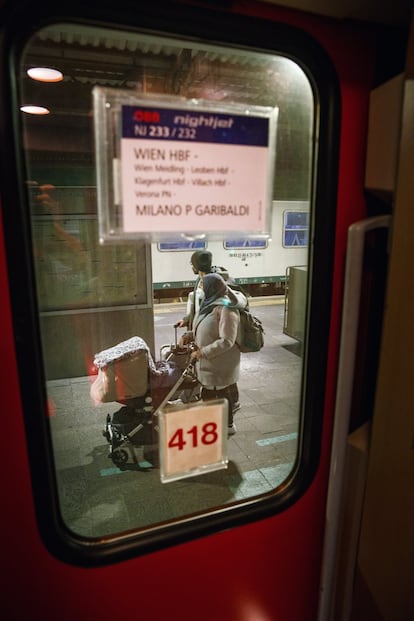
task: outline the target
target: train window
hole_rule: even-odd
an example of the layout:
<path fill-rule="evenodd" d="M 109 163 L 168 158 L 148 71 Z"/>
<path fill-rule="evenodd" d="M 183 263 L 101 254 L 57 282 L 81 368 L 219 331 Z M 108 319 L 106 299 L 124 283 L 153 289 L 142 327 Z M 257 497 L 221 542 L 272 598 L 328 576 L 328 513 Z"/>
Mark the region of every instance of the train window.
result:
<path fill-rule="evenodd" d="M 307 246 L 309 237 L 309 212 L 301 211 L 285 211 L 283 225 L 283 247 Z"/>
<path fill-rule="evenodd" d="M 224 249 L 250 248 L 261 248 L 263 249 L 267 247 L 268 243 L 267 239 L 256 239 L 244 238 L 246 239 L 228 240 L 224 240 Z"/>
<path fill-rule="evenodd" d="M 9 52 L 17 57 L 11 79 L 19 112 L 15 135 L 20 137 L 18 175 L 9 179 L 19 190 L 21 209 L 12 209 L 8 227 L 25 231 L 24 245 L 10 250 L 18 287 L 12 284 L 13 311 L 22 346 L 19 361 L 31 453 L 35 495 L 41 529 L 50 546 L 53 527 L 61 540 L 70 542 L 62 556 L 99 562 L 140 550 L 148 550 L 280 511 L 302 494 L 316 472 L 320 439 L 324 365 L 327 343 L 323 334 L 312 347 L 307 329 L 301 332 L 301 343 L 284 331 L 285 314 L 296 306 L 286 306 L 285 285 L 287 267 L 315 265 L 326 275 L 310 287 L 311 273 L 305 283 L 299 311 L 303 327 L 313 325 L 316 306 L 318 325 L 329 316 L 329 259 L 332 212 L 319 219 L 329 183 L 321 194 L 317 171 L 331 167 L 335 114 L 325 114 L 337 95 L 330 63 L 322 51 L 298 31 L 239 17 L 237 29 L 224 14 L 214 21 L 213 35 L 200 18 L 193 23 L 190 16 L 200 10 L 177 6 L 171 22 L 143 6 L 138 15 L 113 15 L 112 23 L 45 18 L 44 26 L 28 30 L 26 44 Z M 271 206 L 271 236 L 265 239 L 247 235 L 199 240 L 177 238 L 101 244 L 98 222 L 93 90 L 97 86 L 155 95 L 164 94 L 225 104 L 279 108 Z M 179 344 L 176 325 L 187 312 L 187 293 L 196 285 L 190 262 L 193 252 L 208 249 L 214 266 L 223 266 L 231 284 L 242 284 L 251 308 L 264 324 L 265 342 L 260 352 L 240 354 L 240 374 L 231 396 L 235 413 L 235 427 L 226 439 L 227 468 L 164 484 L 160 477 L 157 408 L 182 408 L 200 398 L 200 385 L 185 373 L 190 350 Z M 37 77 L 31 70 L 41 67 L 54 69 L 53 79 Z M 33 322 L 19 318 L 23 310 L 32 313 Z M 164 292 L 159 304 L 154 304 L 157 290 Z"/>
<path fill-rule="evenodd" d="M 158 249 L 160 252 L 181 251 L 187 251 L 191 250 L 193 251 L 206 249 L 207 245 L 205 241 L 200 240 L 190 241 L 174 240 L 169 241 L 158 242 Z"/>

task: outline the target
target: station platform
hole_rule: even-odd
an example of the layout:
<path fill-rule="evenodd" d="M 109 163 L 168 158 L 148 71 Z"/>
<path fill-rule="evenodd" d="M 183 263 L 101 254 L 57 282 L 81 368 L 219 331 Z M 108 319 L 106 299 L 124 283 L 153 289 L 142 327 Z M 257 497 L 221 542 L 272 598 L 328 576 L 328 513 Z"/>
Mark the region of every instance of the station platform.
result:
<path fill-rule="evenodd" d="M 265 331 L 265 344 L 260 352 L 242 354 L 239 387 L 241 408 L 235 415 L 236 434 L 227 440 L 228 468 L 166 483 L 160 482 L 160 469 L 144 458 L 132 469 L 122 470 L 115 466 L 109 456 L 109 445 L 103 434 L 107 414 L 111 415 L 123 406 L 117 402 L 94 406 L 90 396 L 91 378 L 85 377 L 49 381 L 47 386 L 48 394 L 52 407 L 50 420 L 61 510 L 64 521 L 70 530 L 84 537 L 100 537 L 210 510 L 224 505 L 272 491 L 284 481 L 294 466 L 298 442 L 300 387 L 302 365 L 300 343 L 283 333 L 284 296 L 250 299 L 250 310 L 262 320 Z M 185 303 L 154 305 L 154 320 L 157 348 L 172 340 L 175 322 L 185 313 Z"/>

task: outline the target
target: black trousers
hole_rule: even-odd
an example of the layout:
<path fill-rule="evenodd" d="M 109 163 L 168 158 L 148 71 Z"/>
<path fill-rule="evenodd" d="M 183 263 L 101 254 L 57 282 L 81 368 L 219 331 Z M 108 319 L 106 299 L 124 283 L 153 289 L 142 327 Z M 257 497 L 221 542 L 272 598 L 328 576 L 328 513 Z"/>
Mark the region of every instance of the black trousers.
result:
<path fill-rule="evenodd" d="M 232 389 L 234 385 L 228 386 L 222 389 L 215 389 L 213 390 L 202 387 L 201 394 L 201 398 L 206 401 L 217 399 L 221 399 L 225 398 L 228 402 L 228 426 L 231 426 L 233 423 L 234 397 L 234 389 Z"/>
<path fill-rule="evenodd" d="M 233 402 L 235 403 L 239 401 L 239 393 L 237 383 L 235 383 L 229 386 L 230 391 L 231 390 L 233 397 Z"/>

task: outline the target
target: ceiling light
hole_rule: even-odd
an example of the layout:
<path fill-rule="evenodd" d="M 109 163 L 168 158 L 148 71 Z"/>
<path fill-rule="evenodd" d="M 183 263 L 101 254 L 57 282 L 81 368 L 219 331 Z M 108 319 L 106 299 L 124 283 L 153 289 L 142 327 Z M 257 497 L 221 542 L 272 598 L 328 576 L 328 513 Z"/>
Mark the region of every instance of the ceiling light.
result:
<path fill-rule="evenodd" d="M 29 114 L 40 115 L 45 115 L 50 113 L 49 109 L 48 109 L 44 107 L 32 105 L 21 106 L 20 110 L 24 112 Z"/>
<path fill-rule="evenodd" d="M 27 70 L 29 77 L 35 80 L 45 82 L 58 82 L 63 80 L 63 73 L 55 69 L 44 67 L 35 67 Z"/>

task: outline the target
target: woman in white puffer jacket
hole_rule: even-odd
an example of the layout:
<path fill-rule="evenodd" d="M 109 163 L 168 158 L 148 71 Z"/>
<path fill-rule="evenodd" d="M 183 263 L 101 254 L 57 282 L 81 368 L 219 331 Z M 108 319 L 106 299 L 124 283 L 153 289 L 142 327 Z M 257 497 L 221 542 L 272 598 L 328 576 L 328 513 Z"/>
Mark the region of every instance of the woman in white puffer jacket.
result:
<path fill-rule="evenodd" d="M 201 396 L 203 400 L 210 400 L 218 398 L 227 398 L 229 406 L 228 431 L 229 435 L 233 435 L 236 431 L 233 421 L 234 407 L 233 392 L 228 388 L 238 381 L 240 369 L 240 352 L 236 340 L 239 328 L 240 318 L 237 299 L 227 286 L 222 276 L 217 273 L 210 273 L 203 277 L 204 298 L 199 310 L 194 319 L 192 335 L 197 348 L 191 355 L 192 359 L 197 361 L 197 376 L 202 386 Z"/>

